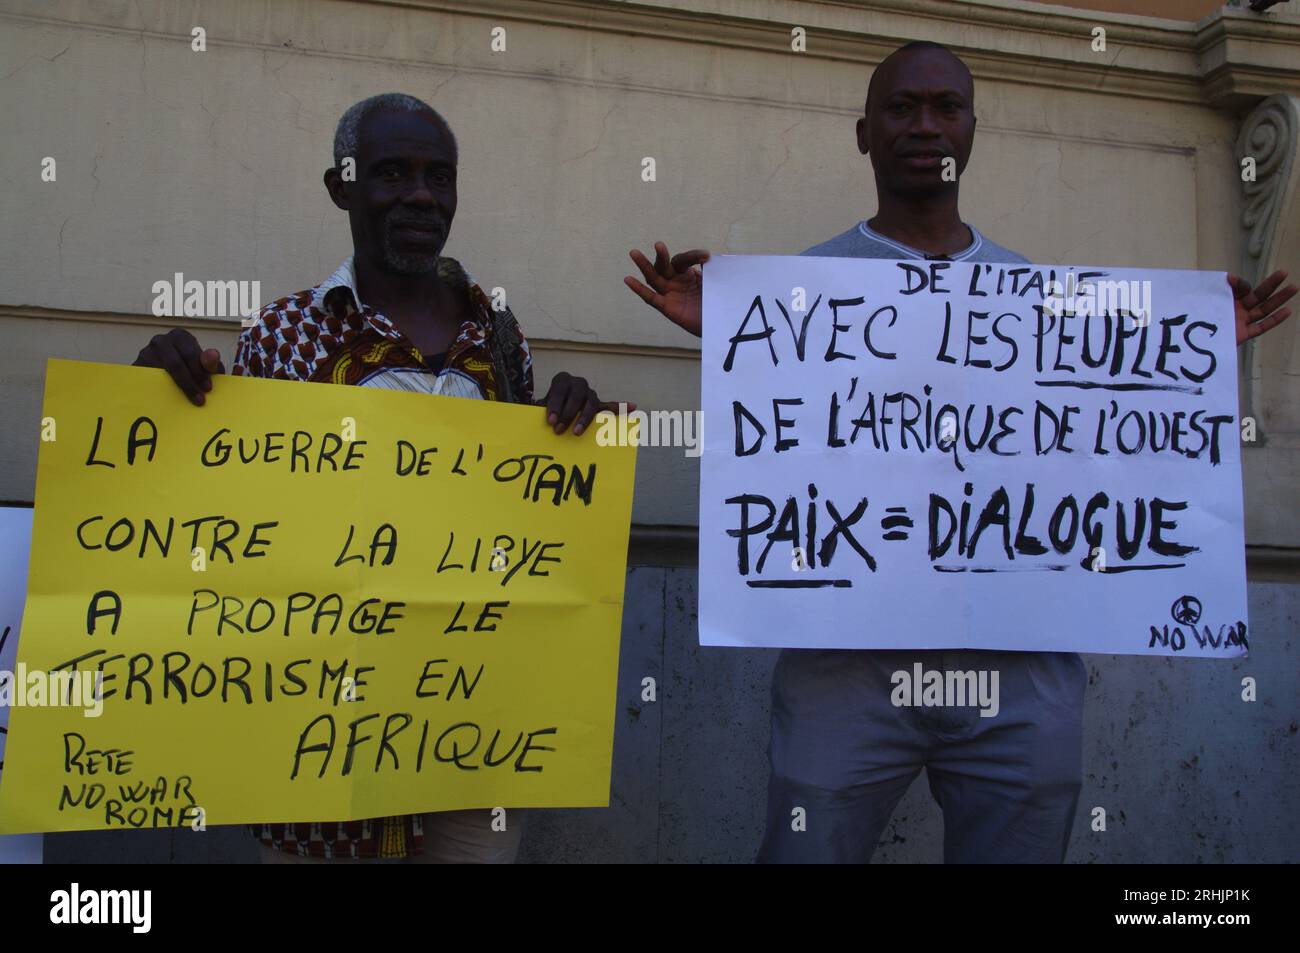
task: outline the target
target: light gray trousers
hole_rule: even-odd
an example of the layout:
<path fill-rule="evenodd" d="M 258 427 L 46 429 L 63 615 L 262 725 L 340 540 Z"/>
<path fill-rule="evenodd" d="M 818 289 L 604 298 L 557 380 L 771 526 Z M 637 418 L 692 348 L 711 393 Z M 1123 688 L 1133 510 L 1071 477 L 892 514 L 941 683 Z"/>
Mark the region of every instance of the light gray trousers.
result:
<path fill-rule="evenodd" d="M 1064 857 L 1081 787 L 1081 726 L 1086 669 L 1077 654 L 954 650 L 892 651 L 787 649 L 781 653 L 773 678 L 767 829 L 757 861 L 795 863 L 868 862 L 894 809 L 923 766 L 927 769 L 931 792 L 944 814 L 944 861 L 951 863 L 1060 863 Z M 998 672 L 998 714 L 981 718 L 979 707 L 896 707 L 890 700 L 896 688 L 895 671 L 914 673 L 917 661 L 926 670 Z"/>

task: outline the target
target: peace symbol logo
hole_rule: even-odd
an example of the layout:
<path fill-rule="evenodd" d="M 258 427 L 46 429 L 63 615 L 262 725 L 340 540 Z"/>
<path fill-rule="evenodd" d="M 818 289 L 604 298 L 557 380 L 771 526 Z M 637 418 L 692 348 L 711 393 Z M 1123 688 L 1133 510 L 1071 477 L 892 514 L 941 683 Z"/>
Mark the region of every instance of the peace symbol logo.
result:
<path fill-rule="evenodd" d="M 1171 607 L 1171 615 L 1175 622 L 1181 625 L 1195 625 L 1201 617 L 1202 607 L 1201 602 L 1193 596 L 1185 595 L 1176 600 Z"/>

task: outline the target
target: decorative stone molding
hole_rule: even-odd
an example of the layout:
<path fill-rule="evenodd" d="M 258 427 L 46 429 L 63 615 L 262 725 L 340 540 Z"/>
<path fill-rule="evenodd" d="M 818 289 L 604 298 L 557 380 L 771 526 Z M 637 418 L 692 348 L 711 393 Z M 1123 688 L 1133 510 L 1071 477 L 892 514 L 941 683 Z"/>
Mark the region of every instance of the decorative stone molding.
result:
<path fill-rule="evenodd" d="M 1263 101 L 1244 121 L 1236 148 L 1238 166 L 1248 158 L 1253 159 L 1255 167 L 1254 181 L 1242 181 L 1244 204 L 1240 223 L 1245 232 L 1243 276 L 1254 283 L 1267 276 L 1273 268 L 1273 251 L 1282 216 L 1300 186 L 1300 163 L 1296 154 L 1300 151 L 1300 98 L 1278 93 Z"/>
<path fill-rule="evenodd" d="M 1265 99 L 1244 119 L 1236 148 L 1238 170 L 1248 158 L 1254 162 L 1254 180 L 1242 179 L 1243 205 L 1240 222 L 1242 237 L 1241 275 L 1253 284 L 1286 264 L 1279 259 L 1284 232 L 1300 219 L 1300 97 L 1278 94 Z M 1241 416 L 1259 416 L 1259 390 L 1262 378 L 1260 343 L 1251 341 L 1242 350 L 1242 373 Z M 1296 337 L 1295 327 L 1284 325 L 1270 335 L 1263 346 L 1279 345 L 1272 335 Z M 1271 443 L 1271 427 L 1261 435 L 1260 445 Z"/>

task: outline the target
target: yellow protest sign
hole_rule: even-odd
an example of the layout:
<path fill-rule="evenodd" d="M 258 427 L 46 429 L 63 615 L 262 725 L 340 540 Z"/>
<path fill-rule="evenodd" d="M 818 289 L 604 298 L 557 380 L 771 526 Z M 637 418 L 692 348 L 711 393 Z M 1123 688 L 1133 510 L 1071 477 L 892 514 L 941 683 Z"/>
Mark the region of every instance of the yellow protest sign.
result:
<path fill-rule="evenodd" d="M 47 373 L 27 603 L 16 676 L 6 681 L 12 718 L 0 793 L 0 831 L 18 832 L 256 822 L 327 821 L 474 807 L 602 806 L 608 803 L 616 677 L 635 450 L 550 432 L 540 409 L 364 388 L 220 377 L 203 408 L 192 406 L 162 371 L 51 360 Z"/>

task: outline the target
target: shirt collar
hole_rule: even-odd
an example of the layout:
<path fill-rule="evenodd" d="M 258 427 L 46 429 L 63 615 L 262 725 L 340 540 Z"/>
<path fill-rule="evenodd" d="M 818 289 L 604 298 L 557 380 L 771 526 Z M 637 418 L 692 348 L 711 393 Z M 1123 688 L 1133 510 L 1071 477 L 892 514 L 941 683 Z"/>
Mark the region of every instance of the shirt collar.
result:
<path fill-rule="evenodd" d="M 315 289 L 316 302 L 322 306 L 327 295 L 336 288 L 346 288 L 351 294 L 354 303 L 358 310 L 364 308 L 356 291 L 354 256 L 350 255 L 340 264 L 330 276 Z"/>
<path fill-rule="evenodd" d="M 332 274 L 314 289 L 313 304 L 326 313 L 332 313 L 326 305 L 326 298 L 337 289 L 345 289 L 354 308 L 365 315 L 382 317 L 385 324 L 391 325 L 387 318 L 367 306 L 361 301 L 356 288 L 355 255 L 348 255 Z M 438 269 L 440 277 L 454 288 L 460 289 L 469 300 L 471 315 L 482 321 L 480 302 L 481 293 L 473 279 L 457 260 L 444 256 L 439 258 Z"/>
<path fill-rule="evenodd" d="M 906 257 L 918 259 L 926 259 L 930 257 L 927 253 L 882 235 L 870 227 L 865 220 L 859 223 L 859 229 L 864 235 L 872 240 L 885 244 L 903 253 Z M 974 226 L 964 222 L 969 228 L 973 238 L 972 242 L 966 249 L 946 257 L 953 261 L 965 260 L 979 250 L 983 242 L 983 237 Z"/>

